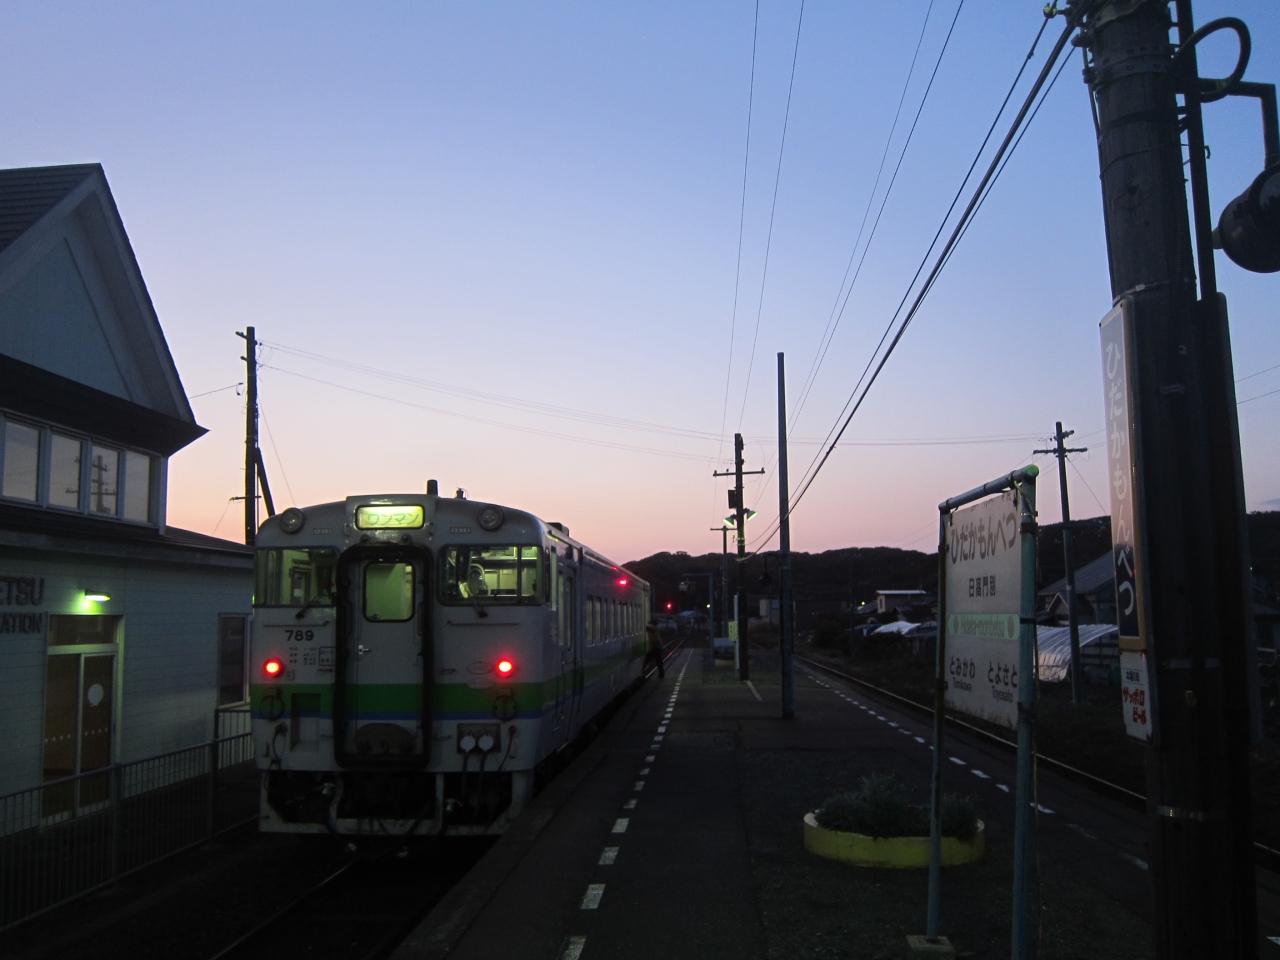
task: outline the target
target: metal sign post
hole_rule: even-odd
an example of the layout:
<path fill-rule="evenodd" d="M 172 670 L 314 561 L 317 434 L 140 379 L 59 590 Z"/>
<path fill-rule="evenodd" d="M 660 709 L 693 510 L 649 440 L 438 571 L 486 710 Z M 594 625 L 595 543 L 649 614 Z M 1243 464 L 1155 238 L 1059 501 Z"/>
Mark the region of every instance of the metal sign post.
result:
<path fill-rule="evenodd" d="M 1039 470 L 1033 464 L 940 504 L 938 624 L 928 906 L 926 937 L 931 943 L 940 939 L 941 823 L 944 714 L 947 707 L 1013 728 L 1018 732 L 1012 943 L 1012 960 L 1029 958 L 1030 845 L 1032 792 L 1032 727 L 1035 707 L 1036 481 Z"/>

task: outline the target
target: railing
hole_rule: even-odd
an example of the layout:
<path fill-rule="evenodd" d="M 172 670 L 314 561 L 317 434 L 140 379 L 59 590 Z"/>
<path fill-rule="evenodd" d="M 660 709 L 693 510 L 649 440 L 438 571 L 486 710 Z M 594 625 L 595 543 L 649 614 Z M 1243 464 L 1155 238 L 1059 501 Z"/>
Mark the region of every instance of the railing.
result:
<path fill-rule="evenodd" d="M 194 747 L 56 780 L 0 798 L 0 931 L 111 883 L 156 861 L 208 841 L 219 833 L 256 818 L 259 780 L 254 769 L 251 734 L 240 732 Z"/>

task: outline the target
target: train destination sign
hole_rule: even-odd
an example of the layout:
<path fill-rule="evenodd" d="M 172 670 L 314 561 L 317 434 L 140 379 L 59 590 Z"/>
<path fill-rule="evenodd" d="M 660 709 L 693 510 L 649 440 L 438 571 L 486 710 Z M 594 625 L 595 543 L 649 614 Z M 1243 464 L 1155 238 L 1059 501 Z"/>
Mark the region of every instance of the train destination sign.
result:
<path fill-rule="evenodd" d="M 948 514 L 945 520 L 946 658 L 946 707 L 1012 728 L 1016 725 L 1019 656 L 1022 550 L 1018 507 L 1014 490 L 1009 490 Z"/>
<path fill-rule="evenodd" d="M 424 526 L 424 508 L 420 505 L 364 505 L 356 507 L 356 527 L 361 530 L 378 529 L 416 529 Z"/>

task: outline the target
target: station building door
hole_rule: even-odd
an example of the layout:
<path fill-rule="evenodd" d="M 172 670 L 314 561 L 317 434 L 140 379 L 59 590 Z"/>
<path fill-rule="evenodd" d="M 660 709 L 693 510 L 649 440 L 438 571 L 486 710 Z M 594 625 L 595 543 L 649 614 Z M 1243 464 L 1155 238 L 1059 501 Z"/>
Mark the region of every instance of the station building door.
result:
<path fill-rule="evenodd" d="M 117 693 L 117 664 L 120 617 L 101 615 L 49 615 L 46 675 L 43 748 L 43 782 L 106 769 L 113 763 L 114 722 Z M 100 774 L 46 789 L 42 801 L 42 818 L 75 815 L 109 800 L 109 774 Z"/>

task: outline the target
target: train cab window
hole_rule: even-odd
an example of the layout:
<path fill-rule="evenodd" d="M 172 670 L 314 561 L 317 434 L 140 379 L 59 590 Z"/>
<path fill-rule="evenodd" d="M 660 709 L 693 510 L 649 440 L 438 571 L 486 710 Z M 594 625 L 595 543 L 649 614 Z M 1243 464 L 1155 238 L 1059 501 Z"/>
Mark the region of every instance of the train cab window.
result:
<path fill-rule="evenodd" d="M 337 554 L 333 549 L 263 549 L 257 550 L 255 604 L 261 606 L 275 606 L 296 607 L 334 604 L 334 589 Z"/>
<path fill-rule="evenodd" d="M 443 552 L 442 577 L 442 593 L 445 602 L 484 603 L 542 603 L 544 562 L 541 549 L 535 546 L 513 546 L 446 547 Z"/>
<path fill-rule="evenodd" d="M 414 564 L 401 562 L 371 562 L 365 567 L 363 589 L 363 612 L 366 620 L 385 622 L 403 622 L 412 618 L 414 609 Z"/>

